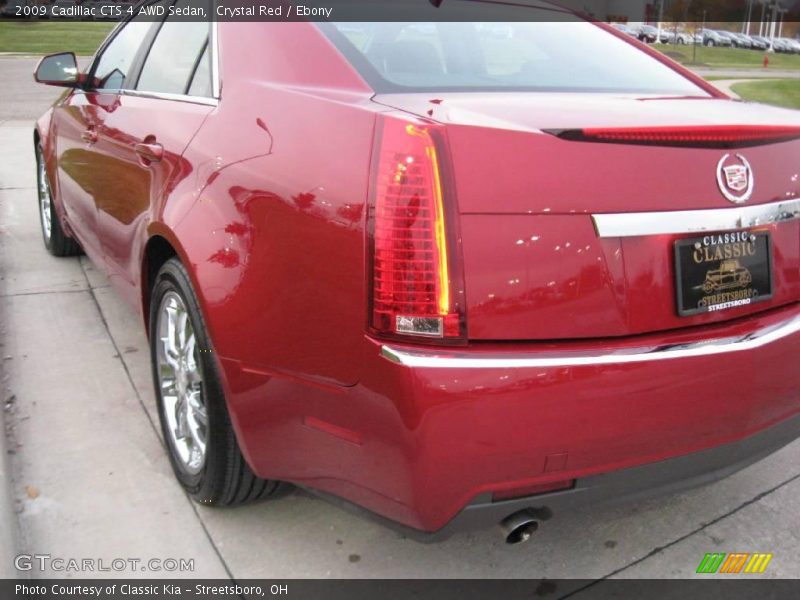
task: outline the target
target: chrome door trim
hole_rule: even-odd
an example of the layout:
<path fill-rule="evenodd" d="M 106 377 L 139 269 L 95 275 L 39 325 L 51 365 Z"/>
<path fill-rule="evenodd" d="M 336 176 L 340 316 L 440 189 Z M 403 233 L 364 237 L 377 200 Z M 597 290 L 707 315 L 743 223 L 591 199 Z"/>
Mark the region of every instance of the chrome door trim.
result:
<path fill-rule="evenodd" d="M 387 360 L 406 366 L 416 368 L 487 369 L 582 367 L 639 363 L 685 358 L 703 357 L 760 348 L 800 332 L 800 314 L 787 320 L 744 335 L 706 339 L 691 343 L 636 347 L 604 352 L 580 352 L 556 354 L 551 352 L 530 353 L 499 356 L 495 353 L 458 351 L 454 350 L 408 350 L 387 345 L 382 345 L 381 354 Z"/>
<path fill-rule="evenodd" d="M 156 92 L 151 92 L 140 90 L 123 89 L 110 91 L 113 93 L 118 93 L 123 95 L 146 98 L 185 102 L 213 106 L 217 106 L 219 102 L 217 98 L 180 94 Z"/>
<path fill-rule="evenodd" d="M 651 212 L 593 214 L 592 217 L 598 237 L 607 238 L 673 234 L 683 234 L 742 229 L 800 218 L 800 199 L 793 199 L 765 204 L 752 206 L 715 209 Z"/>

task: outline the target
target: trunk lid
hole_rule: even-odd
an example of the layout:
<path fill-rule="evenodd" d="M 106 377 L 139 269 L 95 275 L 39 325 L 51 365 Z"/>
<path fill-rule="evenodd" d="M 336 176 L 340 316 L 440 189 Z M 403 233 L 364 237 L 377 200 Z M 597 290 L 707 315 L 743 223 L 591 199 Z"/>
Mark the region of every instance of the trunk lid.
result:
<path fill-rule="evenodd" d="M 800 139 L 732 149 L 587 142 L 562 140 L 546 130 L 600 128 L 734 125 L 799 126 L 800 117 L 793 111 L 714 98 L 663 98 L 604 94 L 397 94 L 376 96 L 378 103 L 445 123 L 459 213 L 465 276 L 468 334 L 473 340 L 532 340 L 624 336 L 723 321 L 800 300 L 800 226 L 795 219 L 752 228 L 770 233 L 772 298 L 718 311 L 679 317 L 676 307 L 675 241 L 699 236 L 695 234 L 679 234 L 599 237 L 592 214 L 732 209 L 738 206 L 722 196 L 717 179 L 718 164 L 726 154 L 747 157 L 755 183 L 746 207 L 796 198 L 800 193 Z"/>

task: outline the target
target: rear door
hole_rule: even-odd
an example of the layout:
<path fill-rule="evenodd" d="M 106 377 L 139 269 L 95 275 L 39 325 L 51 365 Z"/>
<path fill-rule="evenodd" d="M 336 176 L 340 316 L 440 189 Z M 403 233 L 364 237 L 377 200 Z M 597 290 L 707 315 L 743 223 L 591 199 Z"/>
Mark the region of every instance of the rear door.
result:
<path fill-rule="evenodd" d="M 120 95 L 118 109 L 107 115 L 98 130 L 99 144 L 103 147 L 106 184 L 97 195 L 97 224 L 103 250 L 112 281 L 128 296 L 136 293 L 141 265 L 137 262 L 142 250 L 136 245 L 146 238 L 144 233 L 153 210 L 174 178 L 185 176 L 190 170 L 181 156 L 187 145 L 217 103 L 212 87 L 210 24 L 201 22 L 180 22 L 168 18 L 158 29 L 145 56 L 135 84 Z M 189 5 L 188 1 L 179 0 L 175 5 Z"/>

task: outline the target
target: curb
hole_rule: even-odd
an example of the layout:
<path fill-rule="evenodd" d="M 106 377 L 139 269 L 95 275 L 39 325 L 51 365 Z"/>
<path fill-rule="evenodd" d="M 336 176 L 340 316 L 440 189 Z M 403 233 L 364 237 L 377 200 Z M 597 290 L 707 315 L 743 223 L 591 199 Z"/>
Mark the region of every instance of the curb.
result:
<path fill-rule="evenodd" d="M 14 567 L 14 558 L 18 553 L 18 525 L 13 505 L 9 456 L 7 452 L 7 438 L 5 426 L 5 412 L 4 407 L 0 407 L 0 579 L 11 578 L 17 578 L 19 575 Z"/>
<path fill-rule="evenodd" d="M 13 501 L 11 461 L 8 451 L 8 431 L 6 427 L 6 403 L 9 399 L 9 392 L 3 380 L 5 374 L 4 361 L 0 360 L 0 579 L 11 579 L 20 577 L 14 565 L 14 559 L 20 548 L 19 525 Z M 0 338 L 5 344 L 6 336 L 5 327 L 0 326 Z M 6 250 L 4 240 L 0 240 L 0 251 Z M 0 305 L 0 324 L 3 320 L 2 307 Z M 0 283 L 0 292 L 5 292 L 5 286 Z M 0 123 L 6 122 L 0 118 Z"/>

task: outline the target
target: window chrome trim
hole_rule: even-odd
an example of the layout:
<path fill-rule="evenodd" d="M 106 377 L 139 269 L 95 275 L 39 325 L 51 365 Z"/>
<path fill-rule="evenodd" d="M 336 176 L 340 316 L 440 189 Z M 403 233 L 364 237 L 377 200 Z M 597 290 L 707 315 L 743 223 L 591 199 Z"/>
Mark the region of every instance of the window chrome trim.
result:
<path fill-rule="evenodd" d="M 213 106 L 217 106 L 219 101 L 215 98 L 204 96 L 196 96 L 181 94 L 142 91 L 138 90 L 119 89 L 121 90 L 108 90 L 107 93 L 116 93 L 124 95 L 146 98 L 166 100 L 185 102 Z"/>
<path fill-rule="evenodd" d="M 720 209 L 650 212 L 593 214 L 592 217 L 598 237 L 603 238 L 626 237 L 671 234 L 684 234 L 741 229 L 800 218 L 800 199 L 792 199 L 768 204 Z"/>
<path fill-rule="evenodd" d="M 213 98 L 219 100 L 221 96 L 221 86 L 219 62 L 219 55 L 220 57 L 218 38 L 218 22 L 215 20 L 211 22 L 211 29 L 209 41 L 211 52 L 211 74 L 212 92 Z"/>
<path fill-rule="evenodd" d="M 800 315 L 745 335 L 708 339 L 692 343 L 655 346 L 646 346 L 599 353 L 576 352 L 571 354 L 533 353 L 503 356 L 478 352 L 406 350 L 385 345 L 381 349 L 381 356 L 389 361 L 413 368 L 481 369 L 584 367 L 651 362 L 655 361 L 708 356 L 756 349 L 770 344 L 800 332 Z"/>

